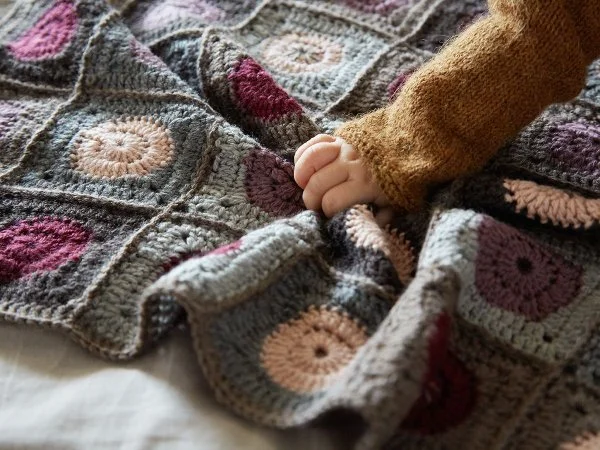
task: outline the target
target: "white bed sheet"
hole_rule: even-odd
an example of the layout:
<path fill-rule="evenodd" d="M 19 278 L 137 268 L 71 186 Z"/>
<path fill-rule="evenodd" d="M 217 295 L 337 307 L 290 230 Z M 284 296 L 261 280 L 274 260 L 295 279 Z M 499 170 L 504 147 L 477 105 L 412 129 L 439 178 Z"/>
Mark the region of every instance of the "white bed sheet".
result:
<path fill-rule="evenodd" d="M 324 429 L 304 429 L 285 431 L 262 428 L 237 417 L 216 403 L 201 374 L 187 334 L 179 330 L 152 352 L 132 362 L 120 363 L 106 361 L 92 355 L 58 332 L 42 330 L 29 326 L 2 324 L 0 328 L 0 449 L 125 449 L 129 450 L 166 449 L 237 449 L 260 450 L 280 449 L 291 450 L 336 450 L 349 447 L 339 435 Z"/>

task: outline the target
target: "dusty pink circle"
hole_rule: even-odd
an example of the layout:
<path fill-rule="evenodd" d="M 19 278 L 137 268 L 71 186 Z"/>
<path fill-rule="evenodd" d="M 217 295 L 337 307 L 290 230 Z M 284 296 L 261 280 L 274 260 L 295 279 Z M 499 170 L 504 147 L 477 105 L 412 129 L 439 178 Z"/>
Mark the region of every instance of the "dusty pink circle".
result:
<path fill-rule="evenodd" d="M 264 340 L 261 353 L 262 365 L 272 380 L 286 389 L 299 393 L 310 393 L 320 390 L 333 381 L 342 369 L 348 365 L 358 350 L 367 340 L 366 330 L 350 317 L 340 312 L 322 307 L 312 307 L 297 318 L 282 324 Z"/>

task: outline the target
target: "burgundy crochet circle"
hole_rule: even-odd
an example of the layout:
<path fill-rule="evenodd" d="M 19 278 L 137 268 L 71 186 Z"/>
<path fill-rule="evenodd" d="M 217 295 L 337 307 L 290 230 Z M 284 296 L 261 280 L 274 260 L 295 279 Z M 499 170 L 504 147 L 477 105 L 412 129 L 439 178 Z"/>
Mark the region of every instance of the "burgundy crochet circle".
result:
<path fill-rule="evenodd" d="M 551 157 L 557 161 L 562 169 L 573 175 L 596 177 L 600 177 L 600 127 L 591 123 L 586 123 L 574 122 L 572 123 L 560 124 L 556 125 L 550 130 L 546 137 L 547 143 L 546 145 L 550 153 Z"/>
<path fill-rule="evenodd" d="M 501 308 L 525 316 L 528 320 L 539 321 L 572 302 L 579 292 L 581 286 L 582 268 L 549 250 L 513 228 L 487 217 L 481 223 L 479 229 L 479 249 L 476 261 L 475 283 L 478 290 L 487 302 Z"/>
<path fill-rule="evenodd" d="M 235 95 L 240 104 L 247 112 L 256 117 L 268 121 L 273 121 L 289 115 L 301 115 L 302 109 L 295 99 L 286 93 L 260 65 L 250 58 L 245 58 L 240 61 L 229 75 L 228 78 L 232 84 Z"/>
<path fill-rule="evenodd" d="M 437 321 L 435 331 L 429 343 L 428 352 L 428 370 L 421 395 L 410 411 L 401 425 L 402 429 L 425 435 L 441 433 L 460 424 L 471 414 L 476 402 L 476 379 L 461 361 L 447 349 L 450 335 L 450 317 L 446 314 L 442 314 Z"/>
<path fill-rule="evenodd" d="M 75 7 L 70 1 L 64 0 L 59 0 L 40 18 L 36 24 L 15 41 L 8 44 L 7 48 L 17 58 L 23 60 L 39 60 L 54 57 L 67 47 L 75 34 L 78 20 Z"/>
<path fill-rule="evenodd" d="M 245 183 L 246 192 L 250 201 L 268 213 L 279 216 L 290 216 L 304 210 L 302 199 L 302 191 L 294 181 L 293 166 L 282 158 L 267 150 L 261 149 L 254 149 L 243 159 L 246 170 Z"/>
<path fill-rule="evenodd" d="M 76 260 L 83 254 L 91 238 L 91 233 L 74 220 L 45 217 L 21 221 L 0 230 L 0 282 L 8 282 L 36 272 L 53 271 L 66 262 Z"/>

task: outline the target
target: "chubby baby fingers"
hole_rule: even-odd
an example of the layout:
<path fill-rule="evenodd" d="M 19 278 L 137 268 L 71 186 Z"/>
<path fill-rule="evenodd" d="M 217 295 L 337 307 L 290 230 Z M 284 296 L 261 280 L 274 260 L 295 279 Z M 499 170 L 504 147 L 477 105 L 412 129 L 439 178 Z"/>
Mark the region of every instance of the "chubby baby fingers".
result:
<path fill-rule="evenodd" d="M 325 215 L 330 218 L 338 213 L 355 205 L 360 204 L 372 203 L 377 199 L 378 193 L 363 183 L 351 180 L 336 186 L 325 193 L 321 201 L 321 208 Z"/>
<path fill-rule="evenodd" d="M 319 210 L 321 209 L 321 201 L 326 192 L 338 185 L 348 180 L 349 174 L 346 166 L 337 162 L 339 161 L 335 161 L 313 174 L 304 190 L 303 197 L 305 205 L 308 209 Z"/>
<path fill-rule="evenodd" d="M 334 161 L 338 158 L 340 150 L 340 144 L 336 142 L 325 142 L 321 143 L 318 143 L 307 148 L 297 162 L 294 171 L 294 177 L 297 184 L 304 190 L 312 175 Z"/>
<path fill-rule="evenodd" d="M 337 139 L 331 135 L 323 134 L 319 134 L 309 140 L 303 144 L 296 150 L 294 158 L 294 163 L 297 163 L 299 159 L 307 148 L 318 143 L 325 142 L 333 142 Z"/>

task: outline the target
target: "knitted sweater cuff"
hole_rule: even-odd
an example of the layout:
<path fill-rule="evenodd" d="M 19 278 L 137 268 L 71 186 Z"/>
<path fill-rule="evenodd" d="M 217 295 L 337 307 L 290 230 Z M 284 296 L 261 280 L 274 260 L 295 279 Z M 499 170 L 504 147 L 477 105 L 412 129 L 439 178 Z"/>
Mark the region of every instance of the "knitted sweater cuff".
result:
<path fill-rule="evenodd" d="M 422 205 L 426 190 L 425 187 L 411 181 L 410 177 L 403 175 L 401 152 L 394 149 L 405 141 L 396 136 L 392 147 L 377 135 L 376 129 L 380 129 L 385 115 L 385 110 L 379 110 L 361 118 L 345 123 L 334 134 L 344 139 L 358 151 L 363 161 L 391 203 L 398 208 L 407 211 L 415 211 Z"/>

